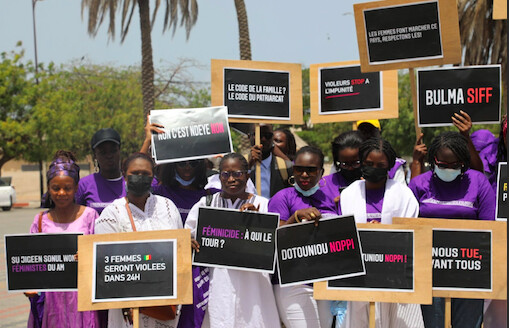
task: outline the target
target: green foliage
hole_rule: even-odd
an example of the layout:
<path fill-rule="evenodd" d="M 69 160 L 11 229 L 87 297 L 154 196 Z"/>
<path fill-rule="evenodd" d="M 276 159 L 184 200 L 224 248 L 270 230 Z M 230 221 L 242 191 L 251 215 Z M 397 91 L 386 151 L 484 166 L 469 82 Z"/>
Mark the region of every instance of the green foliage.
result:
<path fill-rule="evenodd" d="M 95 65 L 75 66 L 63 66 L 56 69 L 50 64 L 46 69 L 41 65 L 38 77 L 39 83 L 35 83 L 33 68 L 30 63 L 24 65 L 21 61 L 23 53 L 1 54 L 0 73 L 0 154 L 0 165 L 13 158 L 22 158 L 28 161 L 50 160 L 58 149 L 72 150 L 80 160 L 90 154 L 90 138 L 100 128 L 111 127 L 118 131 L 122 139 L 122 157 L 139 150 L 144 138 L 144 117 L 140 114 L 142 106 L 141 75 L 139 68 L 116 68 Z M 166 88 L 161 81 L 161 92 L 156 103 L 157 108 L 202 107 L 210 105 L 210 95 L 208 89 L 197 87 L 189 83 L 176 83 Z"/>
<path fill-rule="evenodd" d="M 340 122 L 338 123 L 329 123 L 315 124 L 311 129 L 296 132 L 299 137 L 306 141 L 309 145 L 317 147 L 321 149 L 324 154 L 328 158 L 327 162 L 332 162 L 332 148 L 331 143 L 335 137 L 344 132 L 352 130 L 352 122 Z"/>
<path fill-rule="evenodd" d="M 401 156 L 411 156 L 415 142 L 416 141 L 412 100 L 412 94 L 409 77 L 409 74 L 398 73 L 398 118 L 392 119 L 380 120 L 382 135 L 383 138 L 389 141 L 400 157 Z"/>
<path fill-rule="evenodd" d="M 14 158 L 19 158 L 21 154 L 28 150 L 36 139 L 36 137 L 30 127 L 31 116 L 39 91 L 36 85 L 33 72 L 34 68 L 31 63 L 25 64 L 21 61 L 23 57 L 23 51 L 14 51 L 9 53 L 4 52 L 0 54 L 0 164 L 0 168 L 8 161 Z"/>

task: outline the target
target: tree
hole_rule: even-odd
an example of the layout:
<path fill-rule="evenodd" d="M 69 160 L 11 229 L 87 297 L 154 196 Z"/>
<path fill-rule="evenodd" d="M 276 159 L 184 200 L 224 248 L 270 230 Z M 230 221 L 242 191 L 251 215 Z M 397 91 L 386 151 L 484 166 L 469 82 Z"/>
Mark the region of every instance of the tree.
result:
<path fill-rule="evenodd" d="M 50 160 L 56 150 L 65 149 L 73 151 L 79 159 L 91 154 L 90 138 L 100 128 L 111 127 L 118 131 L 122 140 L 121 150 L 123 159 L 134 152 L 139 150 L 144 138 L 144 118 L 139 113 L 139 109 L 142 105 L 142 91 L 139 82 L 141 74 L 140 69 L 132 67 L 119 68 L 97 65 L 88 65 L 76 66 L 70 65 L 61 67 L 52 74 L 41 81 L 40 86 L 44 91 L 37 103 L 32 114 L 32 128 L 44 132 L 40 149 L 44 149 L 43 160 Z M 204 107 L 211 101 L 208 91 L 197 87 L 185 79 L 186 71 L 180 64 L 173 66 L 181 68 L 175 73 L 172 68 L 164 69 L 155 85 L 160 92 L 159 98 L 163 101 L 155 101 L 158 108 L 179 107 Z M 24 158 L 33 161 L 38 160 L 37 148 L 24 153 Z M 169 87 L 163 87 L 169 83 Z"/>
<path fill-rule="evenodd" d="M 503 95 L 504 103 L 507 98 L 507 78 L 506 74 L 507 64 L 507 20 L 492 20 L 493 6 L 493 0 L 458 0 L 459 23 L 461 43 L 463 55 L 463 65 L 472 65 L 501 64 L 502 71 Z"/>
<path fill-rule="evenodd" d="M 121 14 L 121 42 L 123 42 L 128 32 L 133 14 L 136 7 L 138 7 L 140 23 L 142 50 L 142 66 L 141 71 L 142 79 L 143 109 L 143 119 L 154 107 L 154 71 L 151 40 L 151 32 L 161 1 L 155 0 L 155 5 L 151 19 L 150 15 L 149 0 L 82 0 L 82 17 L 85 10 L 88 10 L 88 33 L 94 37 L 97 33 L 99 28 L 105 17 L 109 17 L 109 22 L 108 33 L 112 39 L 115 35 L 115 17 L 118 10 Z M 163 32 L 173 28 L 174 34 L 177 26 L 179 7 L 181 13 L 180 26 L 184 26 L 186 31 L 186 37 L 189 38 L 191 29 L 196 22 L 198 13 L 198 7 L 197 0 L 167 0 L 164 17 Z"/>
<path fill-rule="evenodd" d="M 37 138 L 30 126 L 32 112 L 38 97 L 38 87 L 35 83 L 34 68 L 31 63 L 24 64 L 22 61 L 24 51 L 14 52 L 9 53 L 3 52 L 0 55 L 1 62 L 0 63 L 0 172 L 3 165 L 11 159 L 18 158 L 33 145 Z"/>

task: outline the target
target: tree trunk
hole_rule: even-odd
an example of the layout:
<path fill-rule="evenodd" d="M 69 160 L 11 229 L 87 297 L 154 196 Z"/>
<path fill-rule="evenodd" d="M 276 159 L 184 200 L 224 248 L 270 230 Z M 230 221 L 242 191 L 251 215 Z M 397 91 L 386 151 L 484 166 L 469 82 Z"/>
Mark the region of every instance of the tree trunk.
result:
<path fill-rule="evenodd" d="M 145 121 L 147 116 L 154 107 L 154 71 L 152 55 L 151 36 L 150 11 L 149 8 L 149 0 L 138 0 L 138 4 L 140 17 L 140 23 L 142 47 L 142 86 L 143 108 L 143 113 Z"/>
<path fill-rule="evenodd" d="M 249 33 L 247 14 L 245 6 L 244 0 L 234 0 L 235 5 L 237 14 L 238 21 L 239 35 L 240 57 L 241 60 L 251 60 L 251 49 Z"/>
<path fill-rule="evenodd" d="M 14 158 L 15 157 L 7 156 L 4 154 L 3 155 L 0 159 L 0 177 L 1 175 L 1 170 L 4 164 L 8 162 L 10 160 Z M 0 154 L 2 152 L 1 148 L 0 150 Z"/>
<path fill-rule="evenodd" d="M 240 59 L 243 60 L 252 60 L 251 51 L 248 23 L 247 14 L 245 6 L 244 0 L 234 0 L 235 5 L 238 19 L 239 37 Z M 240 139 L 239 152 L 245 155 L 248 154 L 251 147 L 251 142 L 249 138 L 243 135 L 242 135 Z"/>

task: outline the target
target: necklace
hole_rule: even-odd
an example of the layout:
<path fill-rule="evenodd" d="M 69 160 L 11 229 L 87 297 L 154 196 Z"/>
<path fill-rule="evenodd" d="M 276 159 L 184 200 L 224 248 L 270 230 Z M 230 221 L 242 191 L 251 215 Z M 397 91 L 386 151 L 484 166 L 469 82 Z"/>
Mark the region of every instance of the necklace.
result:
<path fill-rule="evenodd" d="M 69 222 L 68 223 L 72 222 L 76 220 L 76 216 L 78 211 L 80 207 L 81 206 L 76 206 L 76 204 L 75 203 L 73 213 L 71 217 L 72 220 Z M 58 217 L 56 209 L 53 209 L 53 217 L 55 220 L 53 221 L 59 224 L 65 223 L 66 222 L 61 222 L 59 218 Z"/>

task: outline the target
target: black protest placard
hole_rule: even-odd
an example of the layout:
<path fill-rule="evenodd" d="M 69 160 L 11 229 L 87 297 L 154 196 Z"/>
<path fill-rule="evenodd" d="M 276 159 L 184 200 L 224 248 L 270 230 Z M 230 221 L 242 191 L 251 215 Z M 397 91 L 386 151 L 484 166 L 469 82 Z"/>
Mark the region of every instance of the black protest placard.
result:
<path fill-rule="evenodd" d="M 414 235 L 413 231 L 394 230 L 379 230 L 359 229 L 360 240 L 362 245 L 363 257 L 366 269 L 366 275 L 335 280 L 328 281 L 328 289 L 342 289 L 349 288 L 362 289 L 385 290 L 413 291 L 414 287 Z"/>
<path fill-rule="evenodd" d="M 256 118 L 267 119 L 290 120 L 290 73 L 286 71 L 254 70 L 235 68 L 224 68 L 224 84 L 223 88 L 224 96 L 224 105 L 228 107 L 228 114 L 230 117 L 255 119 Z"/>
<path fill-rule="evenodd" d="M 7 289 L 10 291 L 24 291 L 28 290 L 47 291 L 77 290 L 77 263 L 74 256 L 77 252 L 77 238 L 82 233 L 63 233 L 61 234 L 37 234 L 15 235 L 5 235 L 5 246 L 7 266 Z"/>
<path fill-rule="evenodd" d="M 439 58 L 443 57 L 443 51 L 440 31 L 439 10 L 438 0 L 419 3 L 406 4 L 366 9 L 363 12 L 366 36 L 368 59 L 370 64 L 383 64 L 393 62 L 409 61 L 427 59 Z"/>
<path fill-rule="evenodd" d="M 500 107 L 501 95 L 500 90 L 501 72 L 500 65 L 487 65 L 483 66 L 464 67 L 426 70 L 417 70 L 418 108 L 418 125 L 424 127 L 452 125 L 452 116 L 462 110 L 469 114 L 473 123 L 498 123 L 500 119 Z"/>
<path fill-rule="evenodd" d="M 507 198 L 508 198 L 508 189 L 507 191 L 508 183 L 507 166 L 507 162 L 501 162 L 498 167 L 497 184 L 497 201 L 496 205 L 497 209 L 496 212 L 496 216 L 497 220 L 506 220 L 509 214 Z"/>
<path fill-rule="evenodd" d="M 463 290 L 488 291 L 492 290 L 492 231 L 484 231 L 452 230 L 433 228 L 433 235 L 432 261 L 433 275 L 433 290 Z"/>
<path fill-rule="evenodd" d="M 272 213 L 261 213 L 255 212 L 201 207 L 199 211 L 196 234 L 196 239 L 200 245 L 200 251 L 194 253 L 193 264 L 205 266 L 273 273 L 275 264 L 275 231 L 279 224 L 279 215 Z"/>
<path fill-rule="evenodd" d="M 92 296 L 92 302 L 120 301 L 135 300 L 173 299 L 177 297 L 176 278 L 177 244 L 176 239 L 166 239 L 164 240 L 149 240 L 114 242 L 100 242 L 94 243 L 93 277 Z"/>
<path fill-rule="evenodd" d="M 156 164 L 175 162 L 179 161 L 205 158 L 215 155 L 228 153 L 233 151 L 227 116 L 227 111 L 225 106 L 219 107 L 194 108 L 186 109 L 156 110 L 151 111 L 149 119 L 151 123 L 156 123 L 163 126 L 164 133 L 152 135 L 152 150 Z"/>
<path fill-rule="evenodd" d="M 318 227 L 315 227 L 314 222 L 309 222 L 282 226 L 276 230 L 277 260 L 281 285 L 293 285 L 318 281 L 351 277 L 366 274 L 362 257 L 362 253 L 355 221 L 353 216 L 344 216 L 342 217 L 327 218 L 320 220 Z"/>
<path fill-rule="evenodd" d="M 319 69 L 319 83 L 320 105 L 319 114 L 329 114 L 348 113 L 361 111 L 382 110 L 382 102 L 381 77 L 382 73 L 378 72 L 368 73 L 362 73 L 360 65 L 354 66 L 332 67 L 324 67 Z"/>

